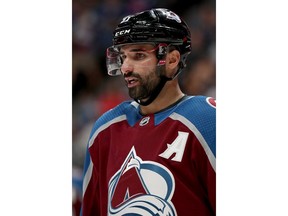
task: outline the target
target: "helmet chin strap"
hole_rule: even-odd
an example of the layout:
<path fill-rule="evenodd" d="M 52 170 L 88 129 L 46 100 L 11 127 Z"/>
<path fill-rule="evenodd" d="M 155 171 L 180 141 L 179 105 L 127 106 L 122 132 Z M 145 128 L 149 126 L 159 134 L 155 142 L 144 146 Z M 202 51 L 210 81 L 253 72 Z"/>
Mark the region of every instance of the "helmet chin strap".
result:
<path fill-rule="evenodd" d="M 164 76 L 162 76 L 161 75 L 160 80 L 157 86 L 155 87 L 150 96 L 146 101 L 142 101 L 138 99 L 134 99 L 137 103 L 143 106 L 146 106 L 150 104 L 154 101 L 161 91 L 165 84 L 168 80 L 171 80 L 171 78 L 168 78 Z"/>
<path fill-rule="evenodd" d="M 172 78 L 169 78 L 165 76 L 161 75 L 162 74 L 161 71 L 162 70 L 164 69 L 164 64 L 157 69 L 157 73 L 159 74 L 160 78 L 160 80 L 158 84 L 154 89 L 150 95 L 150 96 L 146 101 L 142 101 L 139 99 L 134 99 L 137 103 L 143 106 L 146 106 L 152 103 L 156 98 L 159 94 L 163 88 L 167 81 L 171 81 L 172 80 L 179 74 L 180 70 L 180 67 L 178 70 Z"/>

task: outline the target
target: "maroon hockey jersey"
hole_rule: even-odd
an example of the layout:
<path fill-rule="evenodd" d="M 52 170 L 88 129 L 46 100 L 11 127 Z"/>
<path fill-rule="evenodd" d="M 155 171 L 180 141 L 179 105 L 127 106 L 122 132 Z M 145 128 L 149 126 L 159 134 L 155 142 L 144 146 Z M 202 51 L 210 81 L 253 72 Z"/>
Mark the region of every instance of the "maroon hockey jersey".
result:
<path fill-rule="evenodd" d="M 84 172 L 82 208 L 81 215 L 85 216 L 136 215 L 203 216 L 216 215 L 216 104 L 213 98 L 201 96 L 186 96 L 182 100 L 162 111 L 151 115 L 142 116 L 139 111 L 139 105 L 135 102 L 124 102 L 106 113 L 97 120 L 91 132 L 88 144 Z"/>

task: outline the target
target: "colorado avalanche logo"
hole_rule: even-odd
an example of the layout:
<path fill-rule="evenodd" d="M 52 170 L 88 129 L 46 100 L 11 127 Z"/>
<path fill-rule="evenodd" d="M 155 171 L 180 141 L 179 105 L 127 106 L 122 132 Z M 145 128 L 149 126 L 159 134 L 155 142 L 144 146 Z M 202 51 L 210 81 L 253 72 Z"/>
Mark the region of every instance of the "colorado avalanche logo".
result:
<path fill-rule="evenodd" d="M 163 166 L 161 164 L 150 161 L 144 161 L 136 155 L 137 154 L 133 146 L 130 152 L 122 165 L 120 170 L 110 179 L 109 186 L 108 209 L 108 216 L 120 216 L 124 215 L 128 216 L 176 216 L 177 214 L 173 204 L 171 201 L 174 191 L 174 179 L 172 173 Z"/>

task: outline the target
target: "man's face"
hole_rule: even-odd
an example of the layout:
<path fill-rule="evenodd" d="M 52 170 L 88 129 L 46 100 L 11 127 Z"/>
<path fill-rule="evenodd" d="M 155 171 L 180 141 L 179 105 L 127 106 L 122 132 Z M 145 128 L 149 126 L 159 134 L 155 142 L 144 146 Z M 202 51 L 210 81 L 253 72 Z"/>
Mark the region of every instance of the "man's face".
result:
<path fill-rule="evenodd" d="M 148 44 L 134 44 L 132 45 L 126 45 L 121 47 L 120 54 L 122 62 L 121 71 L 125 79 L 126 84 L 128 88 L 130 97 L 134 99 L 141 100 L 148 98 L 151 94 L 160 81 L 160 79 L 156 72 L 158 60 L 155 54 L 155 46 Z"/>

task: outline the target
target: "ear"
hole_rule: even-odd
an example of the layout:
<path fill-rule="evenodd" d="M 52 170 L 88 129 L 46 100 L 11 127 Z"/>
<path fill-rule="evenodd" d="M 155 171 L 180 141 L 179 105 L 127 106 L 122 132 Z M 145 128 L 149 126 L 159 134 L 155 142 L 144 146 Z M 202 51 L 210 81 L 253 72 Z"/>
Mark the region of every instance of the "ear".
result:
<path fill-rule="evenodd" d="M 180 63 L 180 54 L 178 50 L 174 50 L 172 51 L 167 54 L 166 63 L 166 68 L 168 77 L 173 77 L 173 75 L 177 72 L 179 61 Z"/>

